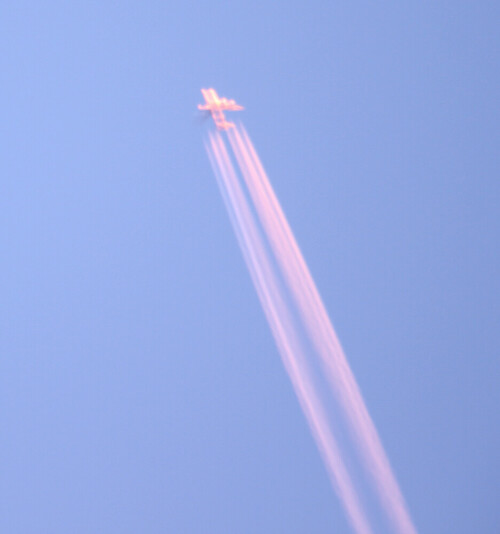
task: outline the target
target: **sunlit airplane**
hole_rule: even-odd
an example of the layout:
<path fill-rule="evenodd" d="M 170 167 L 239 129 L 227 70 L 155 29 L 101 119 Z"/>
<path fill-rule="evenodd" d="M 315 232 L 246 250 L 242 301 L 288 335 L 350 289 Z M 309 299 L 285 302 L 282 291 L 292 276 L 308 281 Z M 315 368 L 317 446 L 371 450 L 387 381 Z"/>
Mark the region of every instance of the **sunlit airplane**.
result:
<path fill-rule="evenodd" d="M 245 109 L 233 100 L 229 100 L 226 98 L 219 98 L 215 90 L 213 89 L 200 89 L 206 102 L 207 103 L 198 105 L 198 109 L 203 110 L 208 110 L 211 114 L 216 126 L 220 130 L 226 130 L 234 126 L 234 123 L 226 121 L 223 111 L 230 110 L 232 111 Z"/>

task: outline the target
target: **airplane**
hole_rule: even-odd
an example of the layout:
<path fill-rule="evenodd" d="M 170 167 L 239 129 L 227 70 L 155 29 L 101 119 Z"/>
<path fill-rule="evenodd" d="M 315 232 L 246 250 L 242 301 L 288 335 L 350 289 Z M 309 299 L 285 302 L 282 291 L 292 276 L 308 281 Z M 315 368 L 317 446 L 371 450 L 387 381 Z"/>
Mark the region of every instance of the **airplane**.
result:
<path fill-rule="evenodd" d="M 245 109 L 233 100 L 229 100 L 226 98 L 219 98 L 215 90 L 213 89 L 200 89 L 206 102 L 207 103 L 198 105 L 198 109 L 203 110 L 210 111 L 213 119 L 218 130 L 227 130 L 230 128 L 235 126 L 234 123 L 226 121 L 223 111 L 230 110 L 232 111 Z"/>

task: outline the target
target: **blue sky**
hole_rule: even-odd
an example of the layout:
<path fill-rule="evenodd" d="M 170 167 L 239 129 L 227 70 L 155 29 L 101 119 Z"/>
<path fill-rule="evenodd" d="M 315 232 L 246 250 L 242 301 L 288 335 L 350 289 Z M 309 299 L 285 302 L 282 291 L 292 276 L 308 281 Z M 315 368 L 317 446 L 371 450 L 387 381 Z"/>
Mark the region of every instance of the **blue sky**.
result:
<path fill-rule="evenodd" d="M 422 532 L 495 532 L 500 522 L 497 500 L 499 476 L 499 237 L 499 8 L 495 2 L 372 3 L 298 2 L 106 2 L 20 2 L 0 6 L 2 145 L 0 164 L 0 288 L 0 531 L 9 533 L 164 532 L 350 532 L 275 348 L 223 206 L 202 143 L 205 127 L 195 114 L 201 87 L 211 87 L 246 106 L 241 116 L 266 168 L 317 283 L 386 448 L 417 527 Z"/>

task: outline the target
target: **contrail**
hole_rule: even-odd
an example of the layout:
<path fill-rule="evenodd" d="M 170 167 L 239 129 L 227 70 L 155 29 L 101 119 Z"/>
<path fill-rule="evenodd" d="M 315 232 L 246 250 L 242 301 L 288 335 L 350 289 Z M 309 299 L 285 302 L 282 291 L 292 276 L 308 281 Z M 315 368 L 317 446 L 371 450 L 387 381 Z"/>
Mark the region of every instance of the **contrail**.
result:
<path fill-rule="evenodd" d="M 273 272 L 265 246 L 245 197 L 242 191 L 220 134 L 210 134 L 210 144 L 207 148 L 224 199 L 229 210 L 232 222 L 259 297 L 297 396 L 326 465 L 333 484 L 343 503 L 354 530 L 360 534 L 371 534 L 372 532 L 363 512 L 349 475 L 345 467 L 338 447 L 329 427 L 325 413 L 312 384 L 302 349 L 287 309 L 280 294 L 278 282 Z"/>
<path fill-rule="evenodd" d="M 346 414 L 361 453 L 378 489 L 377 493 L 397 532 L 408 534 L 416 534 L 416 530 L 411 521 L 402 496 L 377 432 L 368 412 L 359 389 L 310 273 L 279 203 L 250 139 L 242 127 L 242 135 L 237 128 L 233 128 L 228 131 L 230 142 L 238 160 L 244 179 L 274 252 L 297 303 L 299 311 L 321 358 L 326 373 Z"/>
<path fill-rule="evenodd" d="M 353 529 L 359 534 L 368 534 L 372 531 L 346 467 L 312 374 L 311 363 L 307 357 L 299 335 L 300 327 L 292 315 L 286 300 L 292 298 L 301 319 L 301 325 L 309 335 L 327 378 L 334 392 L 366 466 L 372 477 L 378 497 L 395 531 L 401 534 L 417 534 L 375 428 L 316 287 L 284 214 L 250 139 L 242 127 L 227 128 L 230 145 L 256 212 L 257 219 L 252 211 L 250 203 L 241 185 L 221 134 L 210 134 L 207 150 L 249 270 L 287 371 L 326 466 L 332 483 L 340 498 Z M 289 290 L 286 294 L 279 274 L 280 272 Z"/>

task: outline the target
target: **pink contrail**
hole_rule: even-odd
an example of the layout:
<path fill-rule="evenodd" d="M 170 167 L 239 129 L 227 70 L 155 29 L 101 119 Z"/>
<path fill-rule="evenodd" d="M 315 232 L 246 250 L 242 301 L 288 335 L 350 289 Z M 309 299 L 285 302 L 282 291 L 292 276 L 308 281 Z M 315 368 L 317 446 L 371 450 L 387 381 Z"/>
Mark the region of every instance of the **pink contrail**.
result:
<path fill-rule="evenodd" d="M 372 534 L 371 530 L 342 459 L 341 453 L 330 428 L 326 414 L 313 384 L 305 355 L 289 312 L 280 292 L 280 287 L 259 229 L 243 192 L 221 136 L 218 132 L 210 135 L 210 142 L 207 149 L 234 227 L 248 267 L 259 297 L 297 396 L 327 468 L 331 480 L 346 510 L 347 515 L 355 531 L 359 534 Z"/>
<path fill-rule="evenodd" d="M 270 244 L 296 302 L 303 321 L 319 354 L 327 376 L 334 389 L 345 414 L 365 463 L 372 476 L 381 502 L 396 531 L 402 534 L 416 534 L 416 530 L 412 523 L 403 498 L 374 425 L 368 413 L 359 388 L 351 371 L 322 301 L 284 214 L 253 146 L 245 131 L 234 128 L 228 132 L 229 139 L 245 181 Z"/>

